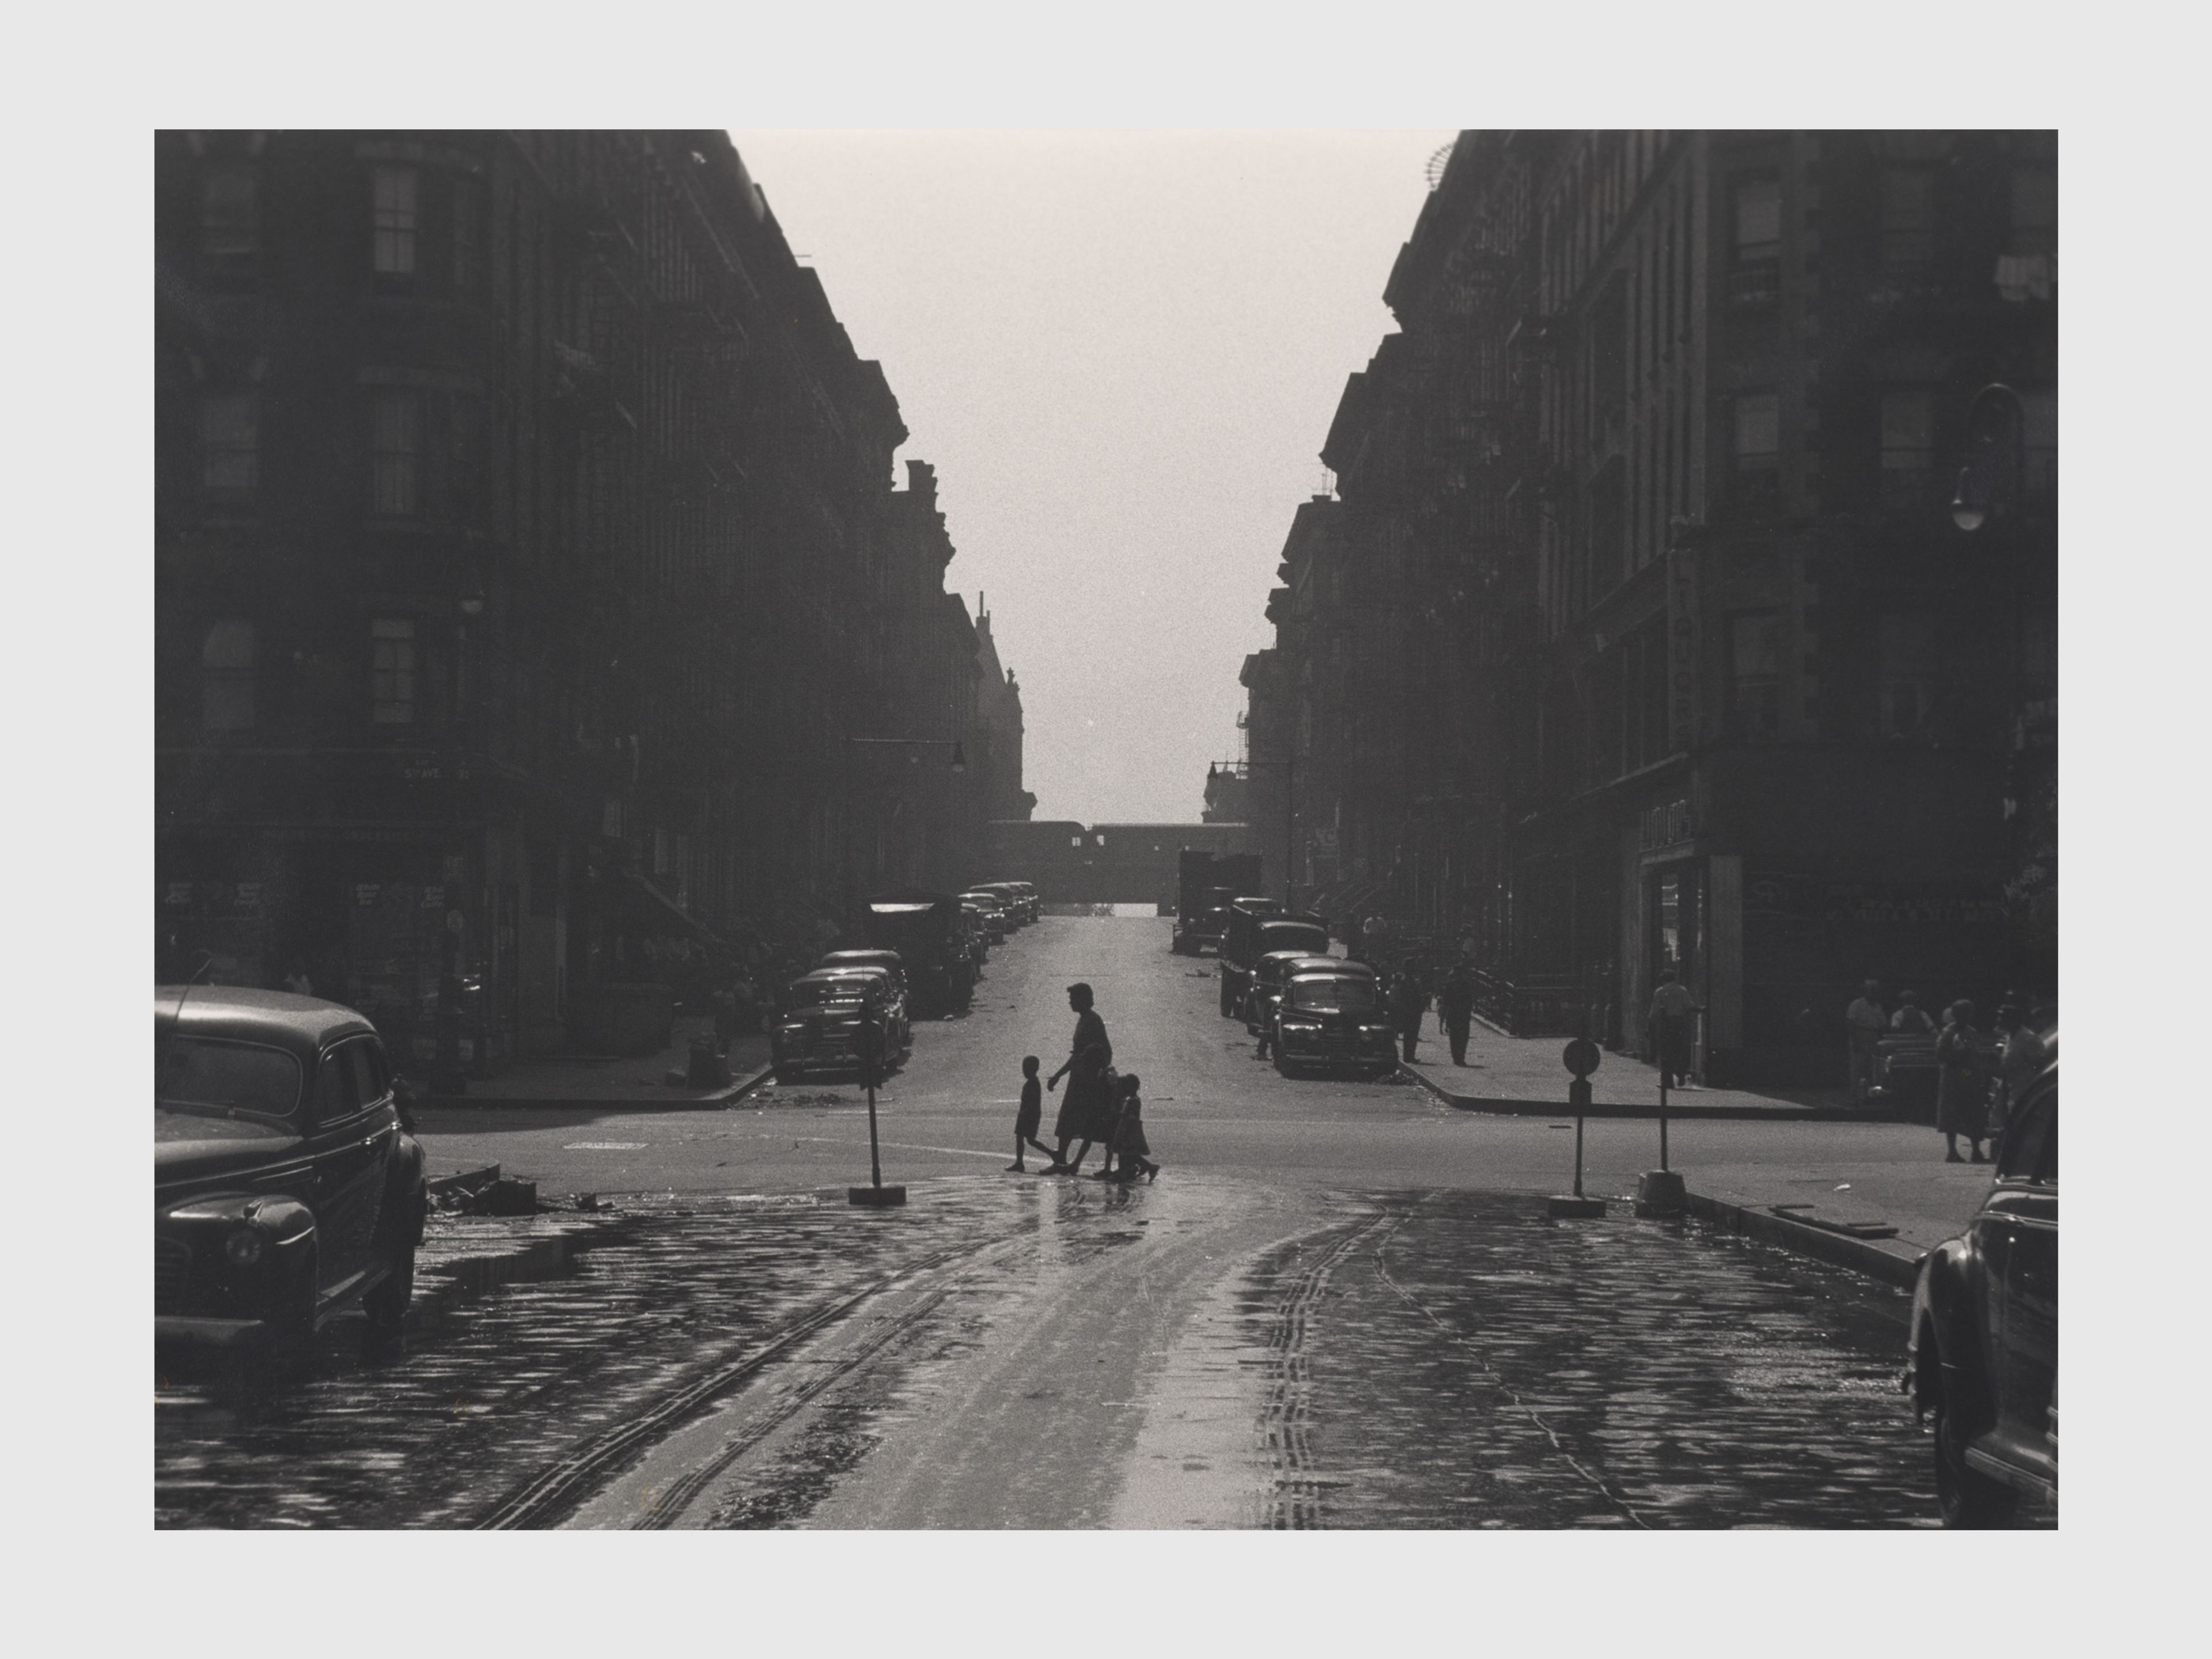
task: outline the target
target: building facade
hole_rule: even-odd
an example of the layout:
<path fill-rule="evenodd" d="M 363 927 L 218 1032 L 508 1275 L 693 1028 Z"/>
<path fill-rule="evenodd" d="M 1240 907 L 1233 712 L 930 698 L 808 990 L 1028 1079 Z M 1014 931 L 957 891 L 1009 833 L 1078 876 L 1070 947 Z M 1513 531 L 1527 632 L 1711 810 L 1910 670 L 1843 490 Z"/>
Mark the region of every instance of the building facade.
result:
<path fill-rule="evenodd" d="M 929 486 L 893 489 L 890 457 L 907 434 L 879 366 L 860 358 L 724 133 L 701 132 L 163 133 L 156 140 L 157 951 L 160 972 L 271 984 L 303 971 L 319 993 L 361 1006 L 402 1048 L 440 1040 L 479 1066 L 568 1045 L 630 983 L 694 981 L 714 962 L 835 931 L 859 843 L 875 868 L 973 861 L 983 814 L 941 763 L 885 832 L 852 763 L 857 734 L 964 741 L 974 711 L 975 643 L 946 625 L 940 577 L 950 552 Z"/>
<path fill-rule="evenodd" d="M 2056 142 L 2048 133 L 1463 134 L 1385 290 L 1401 329 L 1348 388 L 1324 456 L 1337 473 L 1346 597 L 1301 605 L 1293 580 L 1278 637 L 1311 774 L 1365 766 L 1352 804 L 1304 803 L 1363 828 L 1341 843 L 1388 914 L 1483 966 L 1493 1013 L 1524 1029 L 1592 1027 L 1633 1048 L 1657 975 L 1680 974 L 1705 1008 L 1701 1064 L 1716 1079 L 1817 1076 L 1840 1054 L 1840 1011 L 1865 976 L 1940 999 L 2056 988 Z M 1328 635 L 1366 629 L 1395 650 L 1356 680 L 1329 679 Z M 1401 758 L 1393 730 L 1419 737 Z"/>

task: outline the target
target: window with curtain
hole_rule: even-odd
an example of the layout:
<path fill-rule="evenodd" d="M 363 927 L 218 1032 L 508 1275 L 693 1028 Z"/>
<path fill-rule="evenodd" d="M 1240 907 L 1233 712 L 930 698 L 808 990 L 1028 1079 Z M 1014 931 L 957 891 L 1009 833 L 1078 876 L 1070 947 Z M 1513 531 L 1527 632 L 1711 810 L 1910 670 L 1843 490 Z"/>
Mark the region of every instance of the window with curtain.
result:
<path fill-rule="evenodd" d="M 258 181 L 251 169 L 237 167 L 211 167 L 201 179 L 200 251 L 204 264 L 217 272 L 246 273 L 256 264 L 259 243 Z"/>
<path fill-rule="evenodd" d="M 411 276 L 416 269 L 419 176 L 414 168 L 379 165 L 373 171 L 373 270 L 382 276 Z"/>
<path fill-rule="evenodd" d="M 202 656 L 202 726 L 210 732 L 251 730 L 255 723 L 256 641 L 254 623 L 242 619 L 223 619 L 213 623 L 204 638 Z"/>
<path fill-rule="evenodd" d="M 1880 404 L 1880 456 L 1881 495 L 1886 505 L 1914 506 L 1926 501 L 1934 466 L 1933 397 L 1929 390 L 1917 388 L 1885 392 Z"/>
<path fill-rule="evenodd" d="M 258 416 L 253 396 L 242 392 L 216 392 L 204 396 L 199 408 L 203 485 L 208 491 L 228 495 L 248 495 L 258 487 Z"/>
<path fill-rule="evenodd" d="M 422 416 L 420 399 L 412 392 L 383 392 L 374 398 L 372 412 L 372 477 L 374 508 L 378 514 L 389 516 L 414 516 L 420 509 L 422 459 Z"/>
<path fill-rule="evenodd" d="M 1749 742 L 1771 742 L 1779 736 L 1783 652 L 1781 616 L 1776 610 L 1733 612 L 1728 618 L 1729 672 L 1726 716 L 1731 736 Z"/>
<path fill-rule="evenodd" d="M 1921 270 L 1932 264 L 1935 253 L 1937 174 L 1927 167 L 1888 167 L 1883 171 L 1881 198 L 1882 260 L 1886 270 L 1899 273 Z"/>
<path fill-rule="evenodd" d="M 408 619 L 379 618 L 372 622 L 372 720 L 376 724 L 412 724 L 416 718 L 416 668 L 415 623 Z"/>

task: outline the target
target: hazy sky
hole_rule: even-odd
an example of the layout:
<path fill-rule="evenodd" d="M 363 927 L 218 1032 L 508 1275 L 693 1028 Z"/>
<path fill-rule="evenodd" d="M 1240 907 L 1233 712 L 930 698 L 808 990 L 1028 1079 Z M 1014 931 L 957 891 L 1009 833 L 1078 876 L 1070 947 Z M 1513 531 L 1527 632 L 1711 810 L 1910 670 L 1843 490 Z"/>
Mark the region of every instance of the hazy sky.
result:
<path fill-rule="evenodd" d="M 1027 725 L 1025 779 L 1041 818 L 1195 822 L 1207 763 L 1236 755 L 1243 657 L 1272 641 L 1263 607 L 1295 506 L 1328 484 L 1317 455 L 1344 384 L 1394 325 L 1379 296 L 1426 192 L 1425 163 L 1449 131 L 1237 133 L 921 133 L 735 131 L 732 136 L 797 252 L 814 266 L 860 356 L 879 359 L 912 434 L 899 456 L 935 463 L 956 556 L 946 586 L 988 603 L 1001 655 L 1022 684 Z"/>

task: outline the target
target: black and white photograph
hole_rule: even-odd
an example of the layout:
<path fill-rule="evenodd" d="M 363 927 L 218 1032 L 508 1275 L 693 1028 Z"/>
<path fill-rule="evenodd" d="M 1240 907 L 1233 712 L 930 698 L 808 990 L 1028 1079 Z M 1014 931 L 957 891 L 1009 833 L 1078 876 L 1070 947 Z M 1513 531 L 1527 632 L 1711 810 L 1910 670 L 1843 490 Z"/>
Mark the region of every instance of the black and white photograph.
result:
<path fill-rule="evenodd" d="M 2113 289 L 2111 120 L 2023 79 L 2027 20 L 1932 21 L 1929 61 L 1878 85 L 1840 15 L 1735 55 L 1571 22 L 784 19 L 464 9 L 422 87 L 336 77 L 319 99 L 305 39 L 224 70 L 207 28 L 167 75 L 117 93 L 100 163 L 126 169 L 80 315 L 143 294 L 151 318 L 90 339 L 82 389 L 113 398 L 98 456 L 57 479 L 99 566 L 55 567 L 26 709 L 88 685 L 27 765 L 24 1147 L 72 1161 L 42 1229 L 58 1314 L 27 1375 L 132 1432 L 27 1410 L 58 1489 L 187 1597 L 212 1642 L 323 1625 L 336 1648 L 1059 1641 L 1052 1571 L 1066 1532 L 1115 1534 L 1066 1595 L 1081 1651 L 1972 1642 L 2057 1651 L 2087 1635 L 2053 1571 L 2124 1514 L 2144 1577 L 2187 1535 L 2188 1474 L 2114 1436 L 2184 1434 L 2189 426 L 2083 350 L 2115 310 L 2179 307 L 2179 253 Z M 2090 1066 L 2090 1286 L 2073 1340 L 2081 1506 L 2061 1526 L 2059 683 L 2063 653 L 2096 698 L 2068 800 L 2083 809 L 2070 982 Z M 82 1155 L 53 1108 L 154 1076 L 150 1310 L 107 1231 L 109 1169 L 139 1154 L 112 1124 Z M 2089 375 L 2060 561 L 2060 203 L 2093 282 L 2069 365 Z M 422 1533 L 693 1535 L 622 1546 Z M 112 1032 L 150 974 L 149 1050 Z M 2002 1607 L 2006 1583 L 2046 1581 L 2050 1606 Z"/>

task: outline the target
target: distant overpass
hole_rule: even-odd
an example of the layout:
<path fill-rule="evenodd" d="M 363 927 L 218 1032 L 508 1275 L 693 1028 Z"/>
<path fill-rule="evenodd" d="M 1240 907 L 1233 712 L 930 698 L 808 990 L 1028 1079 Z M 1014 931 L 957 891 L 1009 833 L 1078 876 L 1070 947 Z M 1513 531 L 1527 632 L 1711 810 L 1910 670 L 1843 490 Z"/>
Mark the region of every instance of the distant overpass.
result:
<path fill-rule="evenodd" d="M 991 868 L 986 879 L 1024 880 L 1034 884 L 1046 903 L 1174 903 L 1177 894 L 1179 853 L 1187 848 L 1219 854 L 1261 851 L 1251 826 L 1239 823 L 1082 823 L 1073 821 L 998 820 L 988 825 Z"/>

